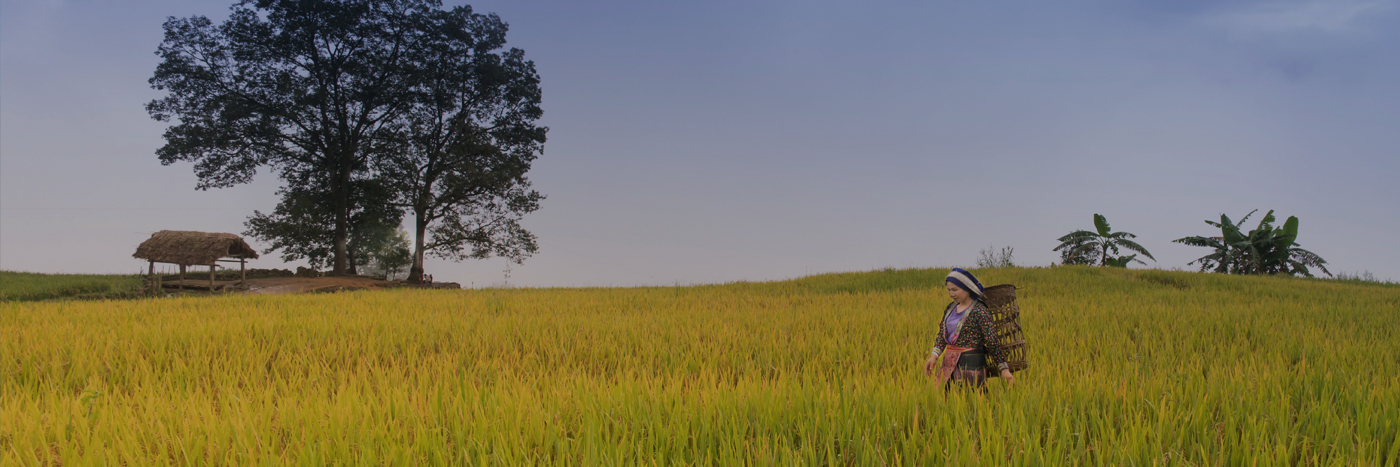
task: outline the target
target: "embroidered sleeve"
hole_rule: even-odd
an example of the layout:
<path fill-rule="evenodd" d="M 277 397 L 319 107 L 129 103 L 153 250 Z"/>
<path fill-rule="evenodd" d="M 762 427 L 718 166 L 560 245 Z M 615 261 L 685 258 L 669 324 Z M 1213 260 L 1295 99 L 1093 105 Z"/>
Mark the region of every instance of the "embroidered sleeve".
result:
<path fill-rule="evenodd" d="M 942 353 L 947 344 L 945 335 L 946 331 L 945 326 L 945 322 L 947 314 L 947 310 L 945 307 L 945 312 L 939 316 L 935 342 L 932 352 L 932 357 L 936 357 Z"/>

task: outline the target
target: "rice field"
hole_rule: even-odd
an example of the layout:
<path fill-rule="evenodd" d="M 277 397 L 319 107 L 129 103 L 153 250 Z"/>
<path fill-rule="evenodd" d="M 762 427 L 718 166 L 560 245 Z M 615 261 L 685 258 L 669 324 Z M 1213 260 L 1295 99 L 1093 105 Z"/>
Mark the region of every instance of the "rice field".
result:
<path fill-rule="evenodd" d="M 140 275 L 62 274 L 52 274 L 6 271 L 0 271 L 0 301 L 14 301 L 47 300 L 65 298 L 92 299 L 113 298 L 131 298 L 141 295 L 145 279 Z"/>
<path fill-rule="evenodd" d="M 987 394 L 942 390 L 921 372 L 946 295 L 941 289 L 945 270 L 927 269 L 820 275 L 789 281 L 685 287 L 439 291 L 407 290 L 310 295 L 0 303 L 0 465 L 1146 465 L 1400 465 L 1400 286 L 1274 277 L 1239 277 L 1180 272 L 1064 267 L 978 270 L 984 284 L 1017 283 L 1031 362 L 1012 387 L 994 379 Z"/>

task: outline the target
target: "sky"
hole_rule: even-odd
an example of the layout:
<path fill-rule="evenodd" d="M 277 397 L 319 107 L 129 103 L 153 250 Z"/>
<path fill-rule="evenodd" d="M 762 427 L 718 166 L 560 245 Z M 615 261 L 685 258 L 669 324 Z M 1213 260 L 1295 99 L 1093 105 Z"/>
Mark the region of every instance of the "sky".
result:
<path fill-rule="evenodd" d="M 1114 230 L 1132 232 L 1157 260 L 1138 267 L 1195 270 L 1189 263 L 1209 251 L 1170 242 L 1180 237 L 1219 235 L 1203 220 L 1265 212 L 1300 218 L 1299 245 L 1327 259 L 1330 270 L 1400 281 L 1400 52 L 1400 0 L 966 2 L 962 1 L 706 1 L 702 2 L 514 0 L 471 3 L 476 12 L 497 14 L 510 25 L 507 45 L 523 49 L 542 77 L 548 142 L 529 175 L 545 202 L 522 223 L 539 238 L 540 252 L 518 265 L 499 258 L 458 262 L 428 259 L 427 273 L 466 286 L 641 286 L 775 280 L 828 272 L 973 265 L 981 250 L 1012 247 L 1016 265 L 1045 266 L 1058 260 L 1057 237 L 1092 227 L 1095 212 L 1106 216 Z M 227 18 L 230 0 L 0 0 L 0 269 L 58 273 L 137 273 L 145 264 L 130 255 L 151 233 L 163 229 L 242 233 L 249 214 L 273 210 L 280 181 L 266 169 L 246 185 L 200 192 L 190 163 L 161 166 L 156 156 L 166 124 L 149 119 L 144 104 L 163 95 L 149 86 L 166 17 Z M 296 268 L 274 252 L 252 262 L 252 268 Z"/>

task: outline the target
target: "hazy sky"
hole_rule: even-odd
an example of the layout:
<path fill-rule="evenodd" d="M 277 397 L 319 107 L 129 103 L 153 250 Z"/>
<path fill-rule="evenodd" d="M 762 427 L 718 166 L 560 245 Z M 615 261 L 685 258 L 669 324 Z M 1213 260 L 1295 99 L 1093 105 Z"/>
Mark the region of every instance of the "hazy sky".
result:
<path fill-rule="evenodd" d="M 1331 269 L 1400 280 L 1400 40 L 1400 0 L 966 2 L 962 1 L 809 1 L 599 2 L 515 0 L 472 3 L 477 12 L 497 12 L 511 27 L 507 40 L 534 61 L 541 75 L 549 140 L 531 173 L 535 187 L 549 198 L 524 222 L 540 239 L 541 252 L 509 271 L 508 284 L 529 286 L 660 285 L 779 279 L 823 272 L 972 264 L 982 248 L 1012 246 L 1018 265 L 1046 265 L 1057 259 L 1055 238 L 1076 229 L 1092 229 L 1092 214 L 1104 213 L 1116 230 L 1132 232 L 1158 259 L 1148 267 L 1181 268 L 1208 251 L 1169 242 L 1177 237 L 1213 234 L 1203 219 L 1239 217 L 1255 208 L 1301 219 L 1300 245 L 1328 259 Z M 226 18 L 230 1 L 0 0 L 0 269 L 48 272 L 137 272 L 143 263 L 129 256 L 151 232 L 166 229 L 241 233 L 252 210 L 271 211 L 280 180 L 264 170 L 253 184 L 199 192 L 190 164 L 161 166 L 155 156 L 165 124 L 149 119 L 142 105 L 162 95 L 149 87 L 166 16 Z M 478 286 L 506 283 L 506 260 L 428 262 L 434 278 Z M 253 262 L 255 267 L 290 267 L 271 254 Z"/>

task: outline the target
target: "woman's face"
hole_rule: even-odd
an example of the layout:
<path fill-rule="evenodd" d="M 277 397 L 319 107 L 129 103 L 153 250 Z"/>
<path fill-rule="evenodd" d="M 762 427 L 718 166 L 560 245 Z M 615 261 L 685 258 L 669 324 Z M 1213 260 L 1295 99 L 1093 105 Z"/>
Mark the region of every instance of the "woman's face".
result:
<path fill-rule="evenodd" d="M 950 282 L 945 282 L 946 288 L 950 297 L 953 301 L 961 303 L 967 300 L 970 293 L 962 289 Z"/>

